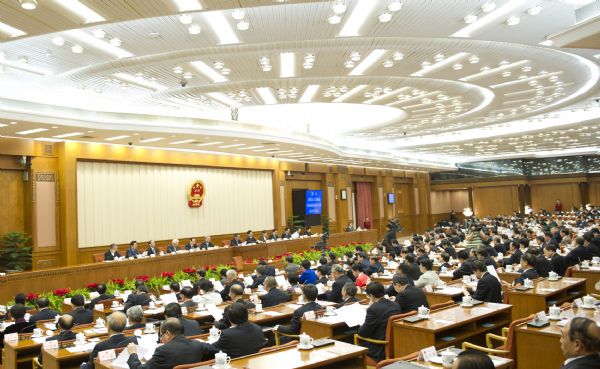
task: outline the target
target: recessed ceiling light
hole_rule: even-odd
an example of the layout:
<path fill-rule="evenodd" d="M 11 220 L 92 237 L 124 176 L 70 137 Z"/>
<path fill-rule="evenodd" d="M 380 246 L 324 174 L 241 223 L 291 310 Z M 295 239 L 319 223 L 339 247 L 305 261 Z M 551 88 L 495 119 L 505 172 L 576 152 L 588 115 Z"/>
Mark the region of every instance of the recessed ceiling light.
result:
<path fill-rule="evenodd" d="M 511 16 L 506 20 L 506 24 L 510 26 L 514 26 L 519 24 L 520 22 L 520 18 L 515 16 Z"/>
<path fill-rule="evenodd" d="M 106 32 L 102 29 L 97 29 L 93 31 L 92 32 L 92 33 L 95 37 L 100 38 L 104 38 L 106 36 Z"/>
<path fill-rule="evenodd" d="M 116 47 L 120 47 L 122 45 L 122 41 L 118 38 L 116 37 L 112 38 L 109 40 L 110 44 Z"/>
<path fill-rule="evenodd" d="M 284 78 L 295 77 L 295 52 L 284 52 L 280 54 L 280 77 Z"/>
<path fill-rule="evenodd" d="M 355 67 L 355 63 L 353 61 L 349 60 L 347 60 L 344 64 L 345 67 L 349 69 Z"/>
<path fill-rule="evenodd" d="M 496 9 L 496 4 L 493 2 L 485 2 L 481 7 L 482 11 L 487 13 L 492 11 Z"/>
<path fill-rule="evenodd" d="M 331 14 L 327 19 L 328 23 L 333 25 L 338 24 L 341 22 L 341 18 L 340 16 L 336 14 Z"/>
<path fill-rule="evenodd" d="M 508 1 L 499 8 L 487 14 L 480 19 L 464 27 L 458 31 L 452 34 L 451 37 L 470 37 L 477 31 L 490 25 L 522 6 L 523 2 L 521 1 Z"/>
<path fill-rule="evenodd" d="M 553 46 L 554 42 L 551 40 L 546 40 L 539 43 L 539 44 L 543 46 Z"/>
<path fill-rule="evenodd" d="M 208 78 L 214 83 L 221 83 L 227 81 L 228 79 L 205 63 L 201 61 L 193 61 L 189 63 L 201 73 Z"/>
<path fill-rule="evenodd" d="M 395 61 L 399 61 L 403 59 L 404 57 L 403 53 L 399 52 L 394 52 L 393 56 L 393 60 Z"/>
<path fill-rule="evenodd" d="M 83 135 L 83 133 L 79 132 L 75 132 L 71 133 L 64 134 L 53 136 L 55 138 L 66 138 L 76 136 Z"/>
<path fill-rule="evenodd" d="M 460 63 L 457 63 L 453 64 L 452 68 L 455 70 L 461 70 L 463 67 L 464 66 Z"/>
<path fill-rule="evenodd" d="M 177 7 L 179 12 L 191 11 L 195 11 L 202 10 L 202 6 L 199 2 L 198 0 L 173 0 L 173 1 Z"/>
<path fill-rule="evenodd" d="M 158 137 L 156 138 L 151 138 L 138 141 L 141 143 L 147 143 L 159 141 L 164 139 L 165 138 Z"/>
<path fill-rule="evenodd" d="M 84 23 L 93 23 L 102 22 L 106 20 L 106 19 L 79 1 L 77 0 L 54 0 L 54 2 L 64 8 L 65 10 L 74 14 L 82 19 Z"/>
<path fill-rule="evenodd" d="M 61 37 L 57 37 L 59 36 L 52 38 L 52 43 L 58 46 L 63 46 L 65 44 L 65 40 Z"/>
<path fill-rule="evenodd" d="M 236 20 L 242 20 L 245 16 L 246 13 L 245 12 L 243 9 L 235 9 L 231 14 L 232 18 Z"/>
<path fill-rule="evenodd" d="M 37 5 L 37 0 L 20 0 L 20 4 L 22 8 L 28 10 L 32 10 L 36 9 Z"/>
<path fill-rule="evenodd" d="M 384 49 L 375 49 L 357 66 L 348 74 L 351 75 L 361 75 L 365 73 L 367 69 L 368 69 L 373 65 L 379 61 L 388 51 Z"/>
<path fill-rule="evenodd" d="M 342 14 L 347 10 L 347 6 L 344 0 L 338 0 L 333 4 L 332 9 L 335 14 Z"/>
<path fill-rule="evenodd" d="M 388 68 L 392 67 L 394 66 L 394 62 L 391 60 L 387 60 L 383 62 L 383 67 Z"/>
<path fill-rule="evenodd" d="M 239 22 L 238 22 L 236 26 L 237 26 L 238 30 L 243 31 L 245 31 L 249 29 L 249 22 L 243 20 Z"/>
<path fill-rule="evenodd" d="M 480 59 L 479 58 L 478 56 L 474 55 L 472 56 L 468 59 L 469 63 L 474 64 L 478 63 Z"/>
<path fill-rule="evenodd" d="M 20 135 L 26 135 L 46 131 L 49 129 L 43 128 L 38 128 L 34 129 L 17 132 L 16 133 Z"/>
<path fill-rule="evenodd" d="M 477 21 L 478 19 L 477 15 L 471 14 L 468 15 L 464 17 L 464 22 L 467 24 L 471 24 Z"/>
<path fill-rule="evenodd" d="M 179 16 L 179 20 L 182 24 L 187 25 L 192 23 L 193 21 L 193 19 L 191 15 L 189 14 L 183 14 Z"/>
<path fill-rule="evenodd" d="M 188 32 L 192 35 L 196 35 L 201 33 L 201 27 L 197 24 L 193 24 L 188 27 Z"/>
<path fill-rule="evenodd" d="M 82 53 L 83 51 L 83 47 L 81 45 L 77 44 L 71 47 L 71 51 L 74 53 Z"/>
<path fill-rule="evenodd" d="M 117 46 L 121 43 L 121 39 L 115 38 L 111 39 L 111 42 L 107 42 L 101 39 L 99 39 L 88 33 L 81 30 L 71 30 L 66 32 L 67 35 L 86 45 L 107 53 L 115 57 L 120 58 L 130 57 L 134 55 L 133 54 Z"/>
<path fill-rule="evenodd" d="M 402 8 L 402 4 L 401 0 L 390 0 L 387 7 L 390 12 L 396 12 L 401 10 Z"/>
<path fill-rule="evenodd" d="M 19 29 L 13 27 L 7 24 L 0 22 L 0 33 L 3 33 L 8 35 L 11 37 L 17 37 L 22 36 L 27 34 L 27 33 Z"/>
<path fill-rule="evenodd" d="M 387 12 L 385 12 L 378 16 L 378 18 L 379 22 L 384 23 L 385 23 L 389 22 L 392 18 L 392 14 Z"/>

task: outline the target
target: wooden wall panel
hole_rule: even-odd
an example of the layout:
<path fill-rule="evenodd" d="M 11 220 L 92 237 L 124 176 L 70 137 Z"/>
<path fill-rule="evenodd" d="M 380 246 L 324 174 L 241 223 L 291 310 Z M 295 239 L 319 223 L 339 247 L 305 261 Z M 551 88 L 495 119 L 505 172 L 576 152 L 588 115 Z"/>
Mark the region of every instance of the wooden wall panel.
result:
<path fill-rule="evenodd" d="M 581 196 L 578 183 L 558 183 L 553 184 L 531 184 L 532 206 L 535 211 L 542 209 L 553 211 L 555 202 L 558 198 L 560 200 L 563 206 L 563 210 L 569 210 L 574 206 L 580 207 L 581 203 Z"/>
<path fill-rule="evenodd" d="M 489 215 L 494 216 L 500 214 L 510 214 L 515 211 L 519 210 L 518 186 L 499 186 L 497 187 L 477 187 L 473 188 L 473 209 L 476 216 L 480 217 Z"/>
<path fill-rule="evenodd" d="M 600 205 L 600 182 L 590 182 L 588 188 L 588 202 L 591 204 L 596 205 Z"/>
<path fill-rule="evenodd" d="M 0 210 L 0 235 L 13 231 L 25 232 L 24 193 L 24 185 L 31 182 L 22 182 L 22 171 L 0 170 Z"/>
<path fill-rule="evenodd" d="M 431 214 L 444 214 L 449 213 L 453 210 L 458 213 L 462 211 L 464 208 L 469 206 L 468 199 L 468 190 L 448 190 L 444 191 L 431 191 Z"/>

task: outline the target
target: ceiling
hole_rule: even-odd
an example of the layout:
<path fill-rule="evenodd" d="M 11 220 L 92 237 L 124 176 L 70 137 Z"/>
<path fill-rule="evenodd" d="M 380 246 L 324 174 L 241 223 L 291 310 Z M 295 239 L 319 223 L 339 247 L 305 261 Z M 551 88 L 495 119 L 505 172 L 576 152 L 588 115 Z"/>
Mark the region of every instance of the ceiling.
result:
<path fill-rule="evenodd" d="M 22 9 L 19 0 L 0 0 L 0 136 L 54 140 L 67 140 L 215 152 L 238 155 L 274 156 L 289 160 L 432 171 L 453 169 L 458 162 L 534 156 L 597 154 L 600 135 L 600 44 L 588 41 L 599 38 L 600 8 L 597 0 L 467 0 L 461 1 L 393 0 L 280 1 L 276 0 L 38 0 L 35 10 Z"/>

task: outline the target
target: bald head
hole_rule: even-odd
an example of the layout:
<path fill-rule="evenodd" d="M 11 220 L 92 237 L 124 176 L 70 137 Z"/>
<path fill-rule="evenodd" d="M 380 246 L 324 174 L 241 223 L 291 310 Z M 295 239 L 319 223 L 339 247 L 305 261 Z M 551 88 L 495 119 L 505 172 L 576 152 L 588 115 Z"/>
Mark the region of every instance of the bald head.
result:
<path fill-rule="evenodd" d="M 107 319 L 109 328 L 111 331 L 119 333 L 123 331 L 126 326 L 127 322 L 127 319 L 125 314 L 121 312 L 114 312 L 108 316 Z"/>
<path fill-rule="evenodd" d="M 600 351 L 600 329 L 594 320 L 583 317 L 575 317 L 562 329 L 560 342 L 563 353 L 566 358 L 571 358 L 581 356 L 585 356 L 593 354 L 598 354 Z"/>
<path fill-rule="evenodd" d="M 65 314 L 60 317 L 58 321 L 58 325 L 62 330 L 67 331 L 65 330 L 70 330 L 73 326 L 74 325 L 73 316 L 66 314 Z"/>

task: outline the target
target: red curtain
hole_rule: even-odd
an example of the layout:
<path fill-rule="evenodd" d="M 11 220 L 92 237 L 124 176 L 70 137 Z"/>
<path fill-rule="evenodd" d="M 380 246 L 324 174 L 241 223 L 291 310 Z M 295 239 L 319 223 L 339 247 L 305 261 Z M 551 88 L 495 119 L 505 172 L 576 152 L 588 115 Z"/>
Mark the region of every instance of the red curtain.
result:
<path fill-rule="evenodd" d="M 356 182 L 356 208 L 357 214 L 356 225 L 361 227 L 371 229 L 373 224 L 372 210 L 371 183 Z"/>

